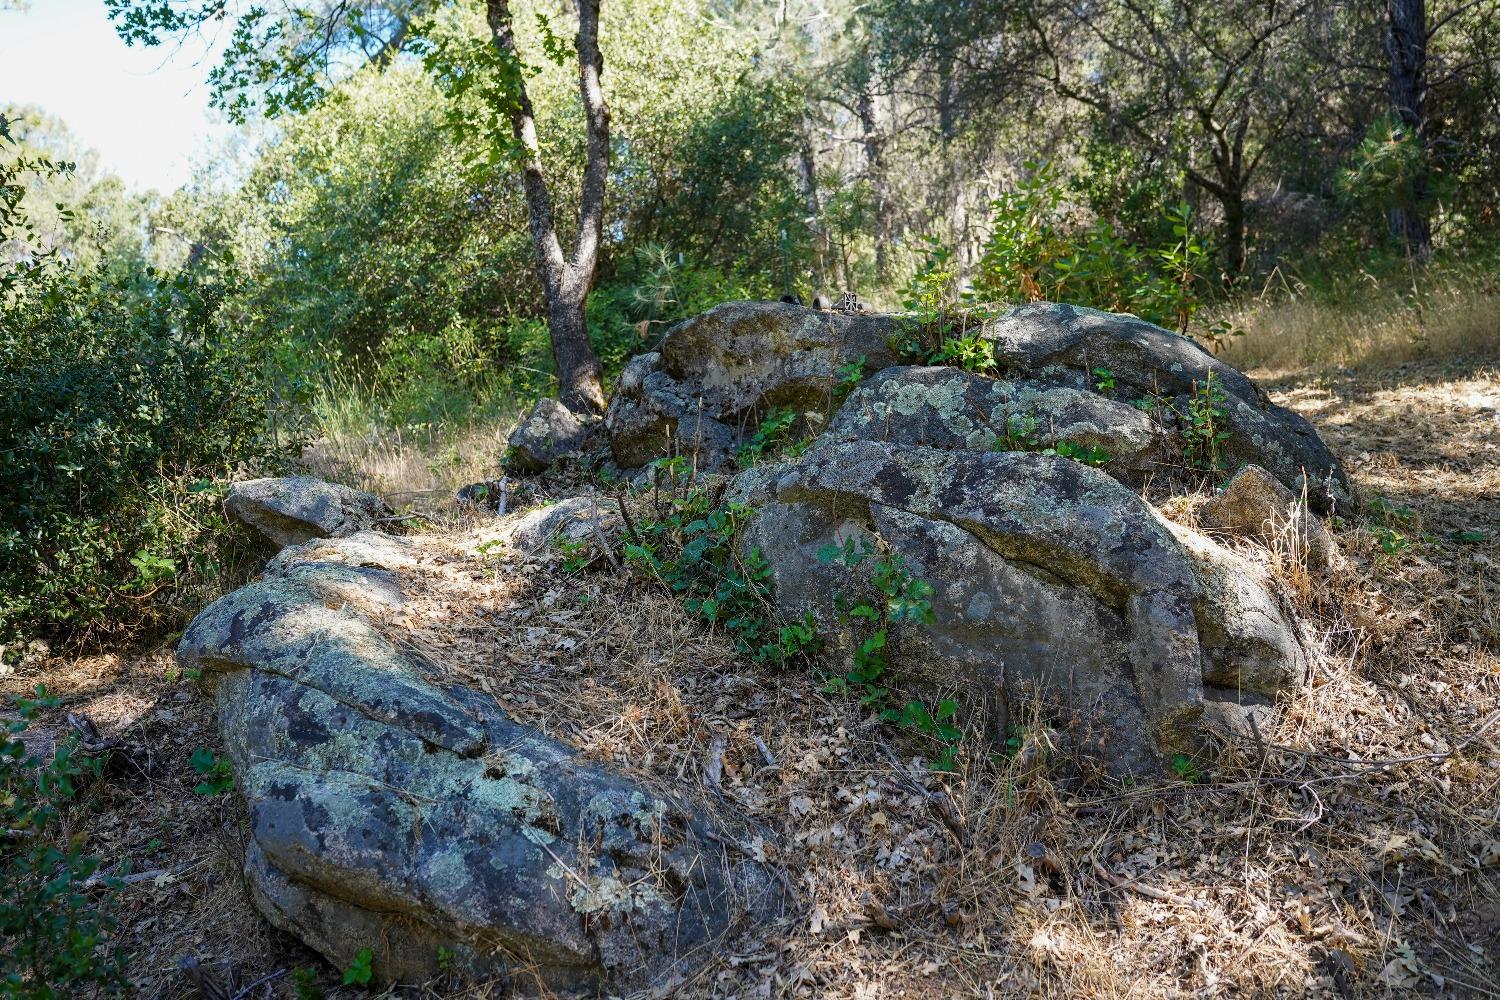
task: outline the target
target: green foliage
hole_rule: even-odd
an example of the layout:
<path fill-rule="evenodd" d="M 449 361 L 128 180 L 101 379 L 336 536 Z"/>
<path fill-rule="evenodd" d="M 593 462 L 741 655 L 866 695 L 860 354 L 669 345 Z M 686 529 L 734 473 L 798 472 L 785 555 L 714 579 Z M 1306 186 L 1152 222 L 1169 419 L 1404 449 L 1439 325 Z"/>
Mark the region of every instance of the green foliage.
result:
<path fill-rule="evenodd" d="M 192 754 L 189 763 L 193 771 L 204 779 L 194 787 L 194 793 L 203 796 L 215 796 L 223 794 L 233 788 L 233 772 L 231 763 L 207 748 L 198 748 Z"/>
<path fill-rule="evenodd" d="M 354 956 L 349 967 L 345 970 L 342 979 L 343 985 L 366 985 L 370 983 L 373 973 L 372 965 L 373 959 L 373 950 L 367 947 L 358 950 Z"/>
<path fill-rule="evenodd" d="M 109 896 L 119 884 L 106 879 L 103 898 L 84 889 L 84 882 L 98 871 L 99 860 L 84 854 L 80 846 L 65 839 L 60 829 L 62 817 L 83 778 L 98 776 L 101 760 L 77 756 L 76 737 L 62 741 L 48 760 L 27 749 L 21 736 L 41 710 L 58 706 L 39 686 L 34 699 L 18 699 L 15 718 L 4 723 L 4 741 L 0 748 L 0 828 L 6 829 L 7 844 L 0 856 L 0 995 L 27 1000 L 47 1000 L 85 994 L 114 996 L 128 993 L 124 959 L 111 936 L 114 929 Z"/>
<path fill-rule="evenodd" d="M 810 615 L 800 621 L 779 621 L 769 601 L 771 566 L 757 548 L 742 556 L 736 538 L 751 514 L 751 508 L 738 504 L 718 505 L 707 494 L 684 481 L 681 490 L 674 471 L 671 490 L 654 519 L 629 522 L 631 539 L 624 549 L 627 563 L 643 570 L 684 599 L 687 609 L 733 636 L 738 649 L 759 661 L 781 665 L 815 651 L 821 643 Z"/>
<path fill-rule="evenodd" d="M 1231 436 L 1225 404 L 1227 398 L 1210 371 L 1202 382 L 1193 381 L 1188 402 L 1183 432 L 1185 441 L 1184 455 L 1188 465 L 1200 471 L 1221 474 L 1226 471 L 1227 459 L 1223 449 Z"/>
<path fill-rule="evenodd" d="M 737 454 L 737 460 L 743 468 L 759 463 L 768 453 L 773 453 L 784 447 L 798 416 L 795 411 L 787 408 L 773 407 L 754 433 L 742 443 Z"/>
<path fill-rule="evenodd" d="M 900 624 L 927 625 L 935 621 L 930 598 L 934 592 L 931 584 L 912 575 L 900 554 L 878 551 L 868 540 L 849 537 L 840 545 L 824 545 L 817 554 L 822 564 L 836 563 L 854 571 L 868 563 L 869 596 L 851 599 L 841 593 L 836 599 L 842 619 L 848 624 L 864 622 L 863 635 L 853 650 L 853 669 L 829 682 L 827 691 L 855 694 L 862 705 L 878 709 L 883 720 L 935 739 L 941 746 L 931 765 L 936 771 L 951 771 L 955 767 L 957 746 L 964 733 L 952 723 L 958 712 L 958 702 L 945 699 L 930 709 L 922 700 L 910 699 L 898 707 L 889 705 L 891 693 L 887 653 L 892 628 Z"/>
<path fill-rule="evenodd" d="M 997 368 L 993 344 L 982 336 L 980 331 L 976 330 L 967 334 L 945 338 L 939 348 L 928 359 L 929 364 L 939 365 L 946 364 L 979 374 L 989 374 Z"/>
<path fill-rule="evenodd" d="M 170 604 L 198 583 L 217 580 L 236 549 L 219 510 L 214 481 L 242 462 L 269 459 L 276 451 L 268 423 L 266 390 L 257 367 L 243 363 L 252 346 L 222 323 L 219 308 L 227 292 L 222 273 L 206 267 L 169 276 L 146 270 L 124 279 L 102 264 L 85 269 L 43 250 L 0 265 L 0 442 L 0 641 L 23 634 L 76 638 L 111 622 L 123 628 L 177 613 Z M 23 156 L 0 159 L 0 242 L 24 245 L 32 231 L 17 194 L 27 176 L 56 168 Z M 0 126 L 0 155 L 9 151 L 8 140 Z"/>
<path fill-rule="evenodd" d="M 1002 432 L 996 435 L 992 447 L 995 451 L 1019 451 L 1058 456 L 1101 468 L 1113 458 L 1101 446 L 1057 439 L 1050 444 L 1044 443 L 1041 437 L 1041 422 L 1036 416 L 1029 414 L 1008 414 Z"/>
<path fill-rule="evenodd" d="M 1175 777 L 1188 783 L 1196 783 L 1200 781 L 1202 776 L 1196 762 L 1189 756 L 1180 753 L 1173 756 L 1170 762 L 1170 769 Z"/>
<path fill-rule="evenodd" d="M 1065 188 L 1053 166 L 1046 162 L 1027 163 L 1028 176 L 993 202 L 992 231 L 984 249 L 970 296 L 981 301 L 1027 302 L 1040 300 L 1074 303 L 1112 311 L 1133 313 L 1149 321 L 1186 333 L 1204 301 L 1205 279 L 1212 267 L 1209 252 L 1193 233 L 1191 211 L 1186 204 L 1168 205 L 1161 214 L 1170 237 L 1158 244 L 1145 247 L 1120 234 L 1112 223 L 1101 217 L 1085 224 L 1071 219 Z"/>

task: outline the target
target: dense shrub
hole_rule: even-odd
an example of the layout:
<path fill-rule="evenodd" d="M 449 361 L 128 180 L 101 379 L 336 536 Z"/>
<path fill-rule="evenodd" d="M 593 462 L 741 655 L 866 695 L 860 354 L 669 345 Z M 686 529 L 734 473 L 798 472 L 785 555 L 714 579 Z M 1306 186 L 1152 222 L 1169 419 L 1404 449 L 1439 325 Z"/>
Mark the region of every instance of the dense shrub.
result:
<path fill-rule="evenodd" d="M 235 464 L 267 457 L 271 450 L 259 368 L 248 346 L 221 329 L 215 308 L 223 292 L 206 269 L 166 278 L 147 271 L 120 281 L 103 266 L 81 270 L 54 256 L 25 253 L 26 223 L 16 201 L 0 200 L 0 242 L 20 248 L 0 276 L 0 464 L 0 644 L 19 636 L 69 639 L 99 628 L 109 619 L 124 627 L 158 618 L 185 586 L 219 571 L 216 529 L 221 523 L 214 482 Z M 13 191 L 23 173 L 49 167 L 47 163 L 0 161 L 0 187 Z"/>

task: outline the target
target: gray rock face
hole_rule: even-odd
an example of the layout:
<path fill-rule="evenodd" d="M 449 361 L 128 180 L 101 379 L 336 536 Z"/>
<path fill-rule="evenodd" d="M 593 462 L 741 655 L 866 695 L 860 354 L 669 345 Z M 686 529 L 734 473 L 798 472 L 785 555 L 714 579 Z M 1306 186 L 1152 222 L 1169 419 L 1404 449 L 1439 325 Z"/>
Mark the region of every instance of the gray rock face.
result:
<path fill-rule="evenodd" d="M 832 412 L 841 367 L 860 361 L 867 374 L 898 363 L 890 342 L 901 330 L 897 317 L 818 311 L 782 302 L 729 302 L 678 325 L 667 333 L 658 353 L 636 357 L 622 375 L 605 420 L 614 456 L 620 466 L 633 469 L 663 455 L 682 454 L 693 456 L 699 469 L 717 470 L 730 462 L 740 441 L 773 406 L 822 415 Z"/>
<path fill-rule="evenodd" d="M 1195 386 L 1202 387 L 1210 377 L 1224 395 L 1223 407 L 1231 434 L 1224 447 L 1232 469 L 1247 463 L 1259 464 L 1296 493 L 1305 488 L 1315 509 L 1352 511 L 1355 507 L 1353 492 L 1342 468 L 1310 424 L 1299 415 L 1271 403 L 1244 374 L 1222 362 L 1193 341 L 1136 318 L 1063 304 L 1037 303 L 1016 307 L 985 326 L 984 336 L 993 341 L 997 359 L 1005 368 L 1028 376 L 1068 381 L 1084 389 L 1095 384 L 1094 368 L 1108 369 L 1115 381 L 1114 395 L 1125 400 L 1159 396 L 1184 414 Z"/>
<path fill-rule="evenodd" d="M 997 380 L 950 367 L 893 367 L 881 372 L 856 389 L 838 411 L 824 436 L 830 440 L 882 440 L 954 450 L 1039 450 L 1064 442 L 1101 450 L 1110 456 L 1109 469 L 1122 474 L 1148 472 L 1163 461 L 1168 450 L 1165 432 L 1155 420 L 1131 405 L 1073 387 L 1025 380 Z"/>
<path fill-rule="evenodd" d="M 232 485 L 224 502 L 226 511 L 264 540 L 278 548 L 301 544 L 316 538 L 342 537 L 371 528 L 393 513 L 382 500 L 370 494 L 308 476 L 250 480 Z"/>
<path fill-rule="evenodd" d="M 380 566 L 343 564 L 343 542 L 284 552 L 272 576 L 215 601 L 187 629 L 178 651 L 181 662 L 214 677 L 222 734 L 250 812 L 253 837 L 245 867 L 256 901 L 267 917 L 344 968 L 361 948 L 373 948 L 375 976 L 382 982 L 418 982 L 439 973 L 439 947 L 447 950 L 454 968 L 485 979 L 506 978 L 515 968 L 530 970 L 517 987 L 567 991 L 647 988 L 698 962 L 743 916 L 764 917 L 780 904 L 777 886 L 764 869 L 749 861 L 729 862 L 723 846 L 740 838 L 695 809 L 578 757 L 567 748 L 507 719 L 491 699 L 471 690 L 438 686 L 365 617 L 404 601 L 398 577 Z M 367 543 L 351 548 L 347 557 L 366 564 L 379 546 Z"/>
<path fill-rule="evenodd" d="M 1101 755 L 1116 772 L 1151 773 L 1165 754 L 1191 749 L 1198 737 L 1206 678 L 1222 687 L 1273 692 L 1300 675 L 1301 647 L 1281 648 L 1254 615 L 1275 604 L 1252 580 L 1230 587 L 1201 572 L 1167 523 L 1139 495 L 1099 470 L 1056 456 L 964 450 L 946 451 L 912 445 L 858 440 L 823 443 L 794 463 L 754 468 L 737 477 L 730 498 L 761 507 L 742 544 L 759 548 L 772 565 L 774 602 L 790 618 L 811 611 L 846 653 L 858 642 L 857 630 L 838 613 L 839 594 L 852 599 L 870 586 L 843 566 L 820 561 L 818 550 L 854 538 L 899 555 L 914 576 L 932 583 L 935 625 L 898 627 L 888 648 L 891 666 L 903 681 L 959 693 L 970 700 L 1033 691 L 1085 723 Z"/>
<path fill-rule="evenodd" d="M 544 470 L 561 456 L 581 449 L 587 442 L 589 435 L 599 423 L 598 417 L 581 416 L 569 409 L 556 399 L 544 398 L 537 402 L 528 416 L 511 434 L 508 440 L 507 465 L 522 473 L 536 473 Z"/>
<path fill-rule="evenodd" d="M 1337 542 L 1326 526 L 1312 514 L 1303 502 L 1265 470 L 1255 465 L 1247 465 L 1231 478 L 1219 495 L 1204 503 L 1198 510 L 1198 523 L 1206 529 L 1251 539 L 1270 549 L 1282 548 L 1314 570 L 1337 569 L 1346 563 Z"/>

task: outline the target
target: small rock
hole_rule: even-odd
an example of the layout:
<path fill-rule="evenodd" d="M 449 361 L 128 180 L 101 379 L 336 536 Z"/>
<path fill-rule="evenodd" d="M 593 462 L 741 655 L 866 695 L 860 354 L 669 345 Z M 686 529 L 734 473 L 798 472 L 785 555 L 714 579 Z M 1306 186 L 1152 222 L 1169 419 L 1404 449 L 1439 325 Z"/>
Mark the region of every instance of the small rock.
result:
<path fill-rule="evenodd" d="M 374 527 L 394 513 L 382 500 L 371 494 L 309 476 L 258 479 L 233 484 L 224 502 L 226 512 L 278 549 L 322 538 L 343 537 Z"/>
<path fill-rule="evenodd" d="M 1252 539 L 1269 549 L 1287 552 L 1302 560 L 1311 570 L 1320 571 L 1340 568 L 1345 561 L 1331 532 L 1290 490 L 1261 467 L 1252 464 L 1244 467 L 1231 479 L 1220 494 L 1203 504 L 1197 511 L 1198 522 L 1202 528 Z"/>
<path fill-rule="evenodd" d="M 564 455 L 581 450 L 585 446 L 592 431 L 599 423 L 599 418 L 575 413 L 556 399 L 544 398 L 536 403 L 531 412 L 509 437 L 506 464 L 518 472 L 531 474 L 543 471 Z"/>

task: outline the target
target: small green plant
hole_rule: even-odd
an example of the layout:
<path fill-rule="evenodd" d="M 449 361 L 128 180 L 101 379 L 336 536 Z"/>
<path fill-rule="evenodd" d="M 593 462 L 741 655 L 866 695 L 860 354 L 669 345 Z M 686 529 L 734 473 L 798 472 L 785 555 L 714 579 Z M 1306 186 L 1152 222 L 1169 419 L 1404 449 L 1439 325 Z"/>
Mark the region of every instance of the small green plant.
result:
<path fill-rule="evenodd" d="M 741 445 L 737 455 L 738 462 L 743 468 L 756 464 L 768 453 L 774 452 L 783 445 L 797 419 L 797 413 L 790 409 L 773 407 L 754 434 Z"/>
<path fill-rule="evenodd" d="M 1185 440 L 1185 459 L 1191 468 L 1210 473 L 1224 473 L 1227 463 L 1225 447 L 1231 436 L 1225 405 L 1227 398 L 1210 371 L 1202 382 L 1193 381 L 1185 417 L 1186 425 L 1183 432 Z"/>
<path fill-rule="evenodd" d="M 1096 445 L 1086 445 L 1068 441 L 1060 441 L 1043 453 L 1049 453 L 1095 467 L 1101 467 L 1109 463 L 1112 457 L 1107 451 Z"/>
<path fill-rule="evenodd" d="M 293 988 L 298 1000 L 324 1000 L 325 994 L 318 982 L 315 970 L 308 968 L 297 968 L 291 974 Z"/>
<path fill-rule="evenodd" d="M 1183 781 L 1190 783 L 1196 783 L 1202 778 L 1199 769 L 1195 761 L 1189 756 L 1180 753 L 1173 756 L 1170 763 L 1170 767 L 1174 776 Z"/>
<path fill-rule="evenodd" d="M 832 407 L 837 408 L 863 379 L 866 360 L 864 355 L 855 360 L 839 366 L 835 374 L 835 382 L 833 390 Z"/>
<path fill-rule="evenodd" d="M 930 709 L 922 700 L 910 699 L 899 707 L 889 705 L 890 696 L 887 654 L 891 627 L 903 622 L 925 625 L 935 622 L 931 599 L 934 592 L 931 584 L 912 575 L 900 554 L 878 551 L 866 538 L 857 542 L 851 535 L 838 545 L 824 545 L 817 554 L 823 564 L 837 563 L 853 570 L 869 562 L 869 578 L 875 592 L 867 598 L 851 602 L 842 594 L 835 601 L 845 622 L 864 621 L 868 631 L 854 648 L 851 670 L 828 681 L 825 692 L 856 695 L 862 706 L 878 709 L 883 720 L 932 738 L 941 745 L 930 765 L 936 771 L 952 771 L 956 766 L 957 747 L 964 733 L 952 721 L 958 713 L 958 702 L 945 699 Z"/>
<path fill-rule="evenodd" d="M 1091 370 L 1095 380 L 1096 391 L 1106 394 L 1112 393 L 1116 386 L 1115 377 L 1109 368 L 1102 367 L 1096 367 Z"/>
<path fill-rule="evenodd" d="M 191 756 L 189 763 L 194 772 L 204 778 L 194 788 L 195 793 L 202 796 L 217 796 L 229 791 L 233 786 L 233 770 L 230 761 L 217 755 L 207 748 L 197 748 Z"/>
<path fill-rule="evenodd" d="M 931 710 L 922 700 L 912 699 L 899 709 L 889 708 L 882 711 L 882 718 L 905 728 L 926 734 L 941 743 L 941 749 L 930 765 L 933 771 L 948 772 L 955 771 L 958 745 L 963 738 L 963 730 L 952 723 L 959 710 L 958 703 L 951 699 L 943 699 Z"/>
<path fill-rule="evenodd" d="M 1372 529 L 1383 557 L 1390 558 L 1398 557 L 1412 547 L 1413 541 L 1403 533 L 1388 525 L 1376 525 Z"/>
<path fill-rule="evenodd" d="M 450 974 L 453 958 L 453 952 L 444 946 L 439 944 L 437 955 L 438 966 L 441 974 L 446 975 Z"/>
<path fill-rule="evenodd" d="M 370 983 L 373 973 L 372 965 L 373 959 L 373 950 L 367 947 L 359 950 L 353 958 L 350 965 L 344 972 L 342 979 L 343 985 L 366 985 Z"/>
<path fill-rule="evenodd" d="M 671 494 L 655 519 L 631 522 L 624 553 L 627 564 L 645 571 L 684 600 L 685 608 L 733 635 L 738 648 L 761 662 L 783 664 L 815 650 L 820 642 L 811 613 L 801 621 L 781 622 L 768 601 L 772 568 L 758 548 L 742 554 L 738 549 L 738 534 L 752 512 L 747 506 L 736 504 L 718 505 L 702 490 L 687 489 Z"/>
<path fill-rule="evenodd" d="M 1462 544 L 1470 545 L 1475 544 L 1481 544 L 1486 541 L 1488 536 L 1483 531 L 1471 529 L 1456 530 L 1449 533 L 1450 540 Z"/>
<path fill-rule="evenodd" d="M 564 557 L 563 566 L 564 571 L 568 573 L 576 573 L 590 565 L 593 561 L 590 542 L 586 540 L 573 540 L 560 535 L 554 541 Z"/>
<path fill-rule="evenodd" d="M 981 331 L 944 339 L 938 350 L 928 358 L 928 363 L 934 365 L 950 365 L 979 374 L 988 374 L 997 368 L 993 344 L 982 336 Z"/>
<path fill-rule="evenodd" d="M 63 837 L 61 821 L 81 779 L 99 775 L 101 759 L 77 757 L 75 737 L 60 742 L 48 759 L 28 750 L 21 735 L 42 710 L 57 707 L 58 702 L 38 686 L 35 699 L 17 699 L 14 719 L 4 722 L 0 747 L 0 827 L 6 831 L 7 848 L 0 862 L 0 996 L 22 1000 L 51 1000 L 63 996 L 122 995 L 129 991 L 124 958 L 111 938 L 115 925 L 110 913 L 119 882 L 110 878 L 92 894 L 83 887 L 99 868 L 98 860 L 83 853 L 80 845 Z"/>

